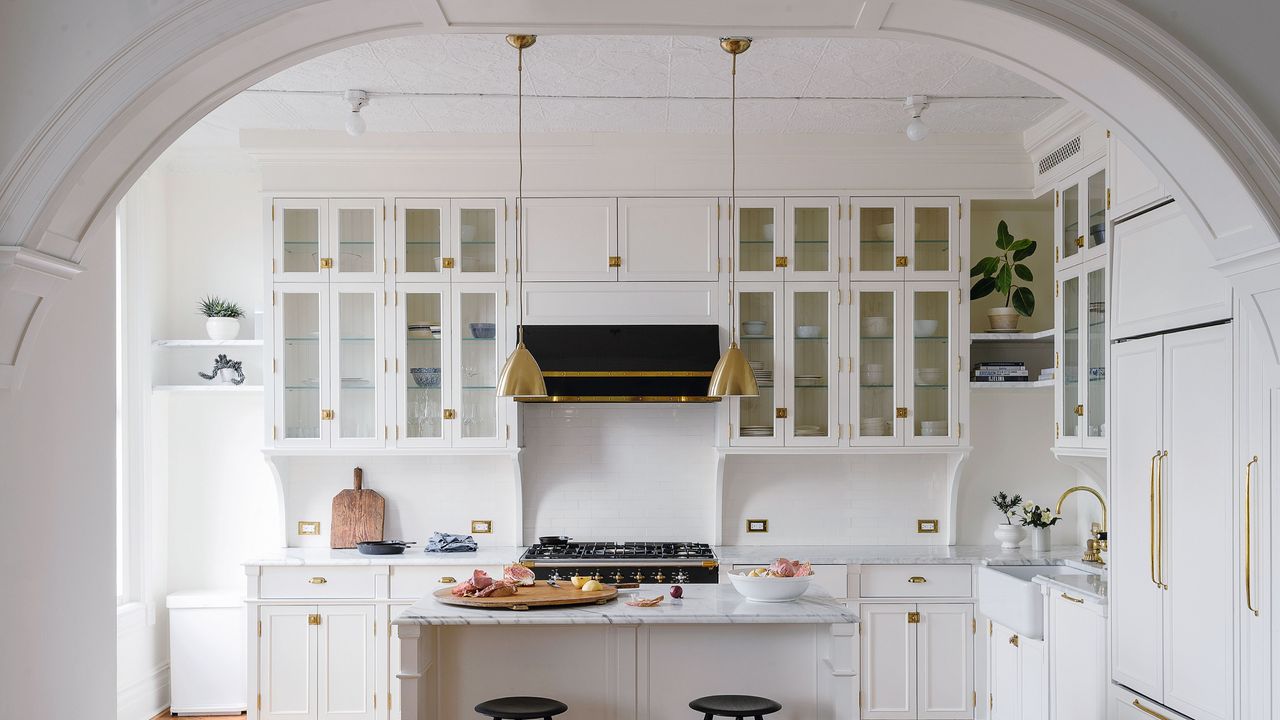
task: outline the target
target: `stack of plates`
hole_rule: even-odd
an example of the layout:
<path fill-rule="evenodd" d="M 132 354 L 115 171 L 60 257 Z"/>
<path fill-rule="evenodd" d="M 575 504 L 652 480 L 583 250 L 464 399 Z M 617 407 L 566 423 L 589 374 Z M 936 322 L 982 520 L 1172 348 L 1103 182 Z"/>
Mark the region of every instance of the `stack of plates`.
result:
<path fill-rule="evenodd" d="M 795 378 L 796 384 L 801 386 L 806 385 L 819 385 L 824 378 L 820 375 L 804 374 L 802 375 L 796 375 Z"/>
<path fill-rule="evenodd" d="M 795 435 L 798 437 L 821 437 L 827 435 L 819 425 L 798 425 L 795 430 Z"/>
<path fill-rule="evenodd" d="M 773 380 L 773 371 L 765 369 L 763 361 L 750 361 L 748 363 L 752 370 L 755 379 L 757 383 L 772 384 Z"/>
<path fill-rule="evenodd" d="M 740 431 L 741 437 L 768 437 L 773 435 L 773 425 L 743 425 Z"/>
<path fill-rule="evenodd" d="M 424 339 L 429 339 L 435 337 L 440 331 L 440 326 L 427 323 L 409 323 L 407 326 L 407 334 L 409 338 Z"/>
<path fill-rule="evenodd" d="M 947 435 L 948 423 L 946 420 L 925 420 L 921 422 L 921 436 L 940 437 Z"/>

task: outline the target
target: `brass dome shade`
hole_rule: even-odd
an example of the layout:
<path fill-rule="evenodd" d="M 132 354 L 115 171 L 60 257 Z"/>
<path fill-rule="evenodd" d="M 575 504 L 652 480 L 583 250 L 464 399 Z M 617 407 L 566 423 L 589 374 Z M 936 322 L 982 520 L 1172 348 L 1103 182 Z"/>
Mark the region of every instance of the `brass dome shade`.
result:
<path fill-rule="evenodd" d="M 710 379 L 708 396 L 745 396 L 754 397 L 760 395 L 755 376 L 744 353 L 735 342 L 732 342 L 717 364 Z"/>
<path fill-rule="evenodd" d="M 519 342 L 515 349 L 508 358 L 499 375 L 497 386 L 497 395 L 504 397 L 545 397 L 547 392 L 543 374 L 538 364 L 523 342 Z"/>

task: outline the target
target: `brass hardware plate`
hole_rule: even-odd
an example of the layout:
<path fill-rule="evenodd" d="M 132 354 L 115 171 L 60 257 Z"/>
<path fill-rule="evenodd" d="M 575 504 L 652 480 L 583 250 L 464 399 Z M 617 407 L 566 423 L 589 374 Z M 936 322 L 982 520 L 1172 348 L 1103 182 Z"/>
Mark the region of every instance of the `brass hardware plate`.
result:
<path fill-rule="evenodd" d="M 330 421 L 334 419 L 335 415 L 334 411 L 331 409 L 326 409 L 321 411 L 321 419 L 323 420 Z"/>
<path fill-rule="evenodd" d="M 471 528 L 471 533 L 476 534 L 491 534 L 493 531 L 493 524 L 492 520 L 472 520 L 470 524 Z"/>
<path fill-rule="evenodd" d="M 908 267 L 908 261 L 909 261 L 907 256 L 895 256 L 895 267 L 904 268 Z"/>
<path fill-rule="evenodd" d="M 333 269 L 333 258 L 320 258 L 320 269 Z"/>
<path fill-rule="evenodd" d="M 927 583 L 927 579 L 921 576 L 913 576 L 908 579 L 908 583 L 915 584 L 922 584 Z"/>
<path fill-rule="evenodd" d="M 912 611 L 907 613 L 907 624 L 919 624 L 920 620 L 920 612 Z"/>
<path fill-rule="evenodd" d="M 723 398 L 716 396 L 558 396 L 540 397 L 514 397 L 515 402 L 528 403 L 707 403 L 720 402 Z"/>
<path fill-rule="evenodd" d="M 768 519 L 747 519 L 745 524 L 747 533 L 768 533 Z"/>
<path fill-rule="evenodd" d="M 1084 408 L 1083 404 L 1077 404 L 1073 411 L 1076 416 L 1084 416 Z"/>
<path fill-rule="evenodd" d="M 939 521 L 936 519 L 917 519 L 917 533 L 924 534 L 935 534 L 939 532 Z"/>
<path fill-rule="evenodd" d="M 1015 647 L 1019 647 L 1019 636 L 1015 634 L 1010 636 L 1008 641 L 1010 645 Z"/>
<path fill-rule="evenodd" d="M 608 260 L 608 267 L 613 268 L 618 268 L 622 266 L 622 258 L 619 256 L 610 256 Z"/>
<path fill-rule="evenodd" d="M 327 579 L 321 576 L 316 576 L 308 579 L 308 583 L 318 585 L 327 583 Z"/>
<path fill-rule="evenodd" d="M 451 420 L 456 419 L 456 409 L 444 409 L 442 415 L 444 420 Z"/>
<path fill-rule="evenodd" d="M 1074 603 L 1079 604 L 1084 604 L 1084 600 L 1080 598 L 1073 597 L 1065 593 L 1061 593 L 1061 598 Z"/>
<path fill-rule="evenodd" d="M 897 407 L 895 413 L 895 418 L 908 418 L 908 408 L 904 407 Z"/>
<path fill-rule="evenodd" d="M 438 582 L 446 584 L 452 584 L 457 582 L 455 578 L 451 576 L 444 576 L 439 578 Z"/>
<path fill-rule="evenodd" d="M 1076 244 L 1077 248 L 1084 248 L 1084 236 L 1078 236 L 1076 240 Z"/>
<path fill-rule="evenodd" d="M 317 626 L 321 624 L 321 616 L 318 614 L 308 614 L 308 625 L 317 625 Z"/>
<path fill-rule="evenodd" d="M 775 408 L 775 418 L 780 419 L 784 419 L 788 417 L 788 411 L 786 407 Z"/>
<path fill-rule="evenodd" d="M 319 521 L 299 521 L 297 524 L 297 535 L 319 535 L 321 530 L 321 525 Z"/>
<path fill-rule="evenodd" d="M 775 256 L 775 268 L 786 268 L 788 265 L 788 256 Z"/>
<path fill-rule="evenodd" d="M 552 370 L 543 372 L 544 377 L 569 378 L 608 378 L 631 377 L 711 377 L 714 371 L 692 370 L 629 370 L 607 371 L 582 371 Z"/>
<path fill-rule="evenodd" d="M 441 257 L 441 269 L 453 269 L 455 266 L 455 259 L 451 257 Z"/>

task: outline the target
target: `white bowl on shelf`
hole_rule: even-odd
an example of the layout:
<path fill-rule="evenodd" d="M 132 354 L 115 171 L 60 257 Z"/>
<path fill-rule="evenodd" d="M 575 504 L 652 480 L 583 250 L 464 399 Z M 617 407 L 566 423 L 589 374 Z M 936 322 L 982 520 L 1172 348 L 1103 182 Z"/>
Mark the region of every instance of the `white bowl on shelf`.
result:
<path fill-rule="evenodd" d="M 741 328 L 744 335 L 757 336 L 764 335 L 767 329 L 767 322 L 758 320 L 747 320 L 742 322 Z"/>
<path fill-rule="evenodd" d="M 875 227 L 875 236 L 877 240 L 884 241 L 891 241 L 894 239 L 895 229 L 895 223 L 891 222 L 887 223 L 877 224 Z"/>
<path fill-rule="evenodd" d="M 768 576 L 750 577 L 747 570 L 733 570 L 727 574 L 736 591 L 749 601 L 770 603 L 791 602 L 801 597 L 808 589 L 813 576 L 791 577 L 772 577 Z"/>
<path fill-rule="evenodd" d="M 915 337 L 932 337 L 937 331 L 939 324 L 937 320 L 929 319 L 918 319 L 913 321 L 913 328 Z"/>
<path fill-rule="evenodd" d="M 815 325 L 801 325 L 796 328 L 796 334 L 798 338 L 815 338 L 820 336 L 822 330 L 821 326 Z"/>
<path fill-rule="evenodd" d="M 920 368 L 916 370 L 916 379 L 919 384 L 928 385 L 938 385 L 944 383 L 946 379 L 946 372 L 940 368 Z"/>
<path fill-rule="evenodd" d="M 872 363 L 862 365 L 862 380 L 864 384 L 872 385 L 881 384 L 884 379 L 884 369 L 882 364 Z"/>
<path fill-rule="evenodd" d="M 941 437 L 947 435 L 948 422 L 944 420 L 925 420 L 921 422 L 921 435 L 929 437 Z"/>
<path fill-rule="evenodd" d="M 773 241 L 774 237 L 774 223 L 766 223 L 761 226 L 763 239 L 767 241 Z"/>
<path fill-rule="evenodd" d="M 864 335 L 871 336 L 882 337 L 890 335 L 892 331 L 892 325 L 890 317 L 878 316 L 870 316 L 862 318 L 862 330 Z"/>

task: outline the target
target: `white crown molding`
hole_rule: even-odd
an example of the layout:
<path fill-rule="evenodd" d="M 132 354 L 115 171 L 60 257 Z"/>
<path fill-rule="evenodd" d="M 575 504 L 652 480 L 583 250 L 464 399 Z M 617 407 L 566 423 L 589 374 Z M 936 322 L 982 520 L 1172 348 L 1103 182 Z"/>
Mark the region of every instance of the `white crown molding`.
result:
<path fill-rule="evenodd" d="M 1081 133 L 1095 122 L 1083 110 L 1071 105 L 1065 105 L 1047 116 L 1023 132 L 1023 148 L 1032 159 L 1039 158 L 1052 150 L 1060 143 L 1064 136 Z"/>
<path fill-rule="evenodd" d="M 57 280 L 70 280 L 82 272 L 82 267 L 77 264 L 49 254 L 23 247 L 3 246 L 0 250 L 0 278 L 9 272 L 24 271 L 35 273 Z"/>

